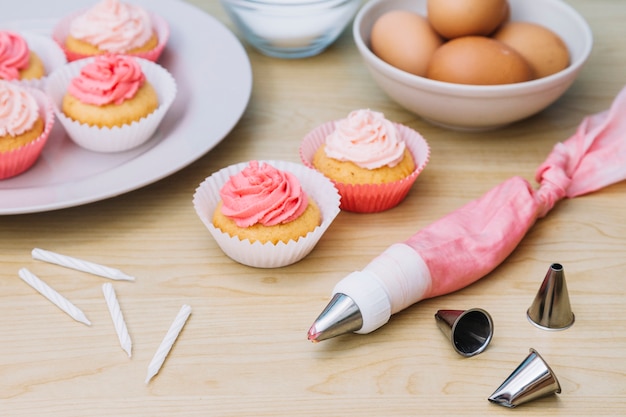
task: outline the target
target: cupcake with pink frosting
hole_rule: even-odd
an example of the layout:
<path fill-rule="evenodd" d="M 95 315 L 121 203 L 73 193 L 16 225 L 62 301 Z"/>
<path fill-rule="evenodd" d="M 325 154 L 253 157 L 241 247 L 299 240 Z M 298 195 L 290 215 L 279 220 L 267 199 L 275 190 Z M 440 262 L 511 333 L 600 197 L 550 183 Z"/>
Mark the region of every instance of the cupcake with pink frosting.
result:
<path fill-rule="evenodd" d="M 204 180 L 196 190 L 192 201 L 198 215 L 225 254 L 234 260 L 245 265 L 263 268 L 281 267 L 297 262 L 309 254 L 339 212 L 339 195 L 331 182 L 318 172 L 302 165 L 283 161 L 252 161 L 226 167 Z"/>
<path fill-rule="evenodd" d="M 39 157 L 47 141 L 55 121 L 51 103 L 47 96 L 39 90 L 0 80 L 0 179 L 6 179 L 22 173 L 29 169 Z"/>
<path fill-rule="evenodd" d="M 97 55 L 111 53 L 132 55 L 153 61 L 157 61 L 163 50 L 169 37 L 169 25 L 163 18 L 139 6 L 117 0 L 103 0 L 89 8 L 78 11 L 60 20 L 53 31 L 53 38 L 63 49 L 69 61 Z"/>
<path fill-rule="evenodd" d="M 64 53 L 54 41 L 48 37 L 34 33 L 0 30 L 0 79 L 17 83 L 27 87 L 44 88 L 46 76 L 67 62 Z"/>
<path fill-rule="evenodd" d="M 146 142 L 155 132 L 173 101 L 177 90 L 175 81 L 166 69 L 151 61 L 126 55 L 105 54 L 72 62 L 51 74 L 46 87 L 46 91 L 52 99 L 55 112 L 70 138 L 81 147 L 98 152 L 118 152 L 134 148 Z"/>
<path fill-rule="evenodd" d="M 425 168 L 430 156 L 430 148 L 422 136 L 414 130 L 386 119 L 382 113 L 369 110 L 353 110 L 346 118 L 324 124 L 309 132 L 303 140 L 300 149 L 300 155 L 304 164 L 319 171 L 332 180 L 341 194 L 341 208 L 348 211 L 368 213 L 384 211 L 397 205 L 405 198 L 420 172 Z"/>

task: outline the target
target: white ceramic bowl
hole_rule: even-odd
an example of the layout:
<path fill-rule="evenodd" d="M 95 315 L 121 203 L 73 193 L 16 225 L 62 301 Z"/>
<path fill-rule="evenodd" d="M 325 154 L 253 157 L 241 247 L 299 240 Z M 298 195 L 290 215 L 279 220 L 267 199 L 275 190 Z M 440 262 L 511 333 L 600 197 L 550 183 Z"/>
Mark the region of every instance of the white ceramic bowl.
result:
<path fill-rule="evenodd" d="M 593 39 L 590 27 L 581 15 L 562 0 L 509 0 L 512 20 L 532 22 L 543 25 L 555 32 L 564 40 L 570 52 L 571 62 L 567 68 L 550 76 L 522 83 L 484 86 L 456 84 L 432 80 L 405 72 L 388 64 L 376 56 L 369 48 L 371 28 L 378 17 L 390 10 L 403 9 L 426 15 L 427 0 L 371 0 L 360 9 L 354 20 L 353 31 L 355 42 L 374 80 L 388 96 L 402 106 L 434 124 L 458 130 L 484 130 L 497 128 L 528 117 L 541 111 L 558 99 L 571 85 L 591 52 Z"/>
<path fill-rule="evenodd" d="M 363 0 L 220 0 L 222 5 L 241 34 L 249 44 L 265 55 L 281 58 L 303 58 L 319 54 L 332 44 L 351 21 Z"/>

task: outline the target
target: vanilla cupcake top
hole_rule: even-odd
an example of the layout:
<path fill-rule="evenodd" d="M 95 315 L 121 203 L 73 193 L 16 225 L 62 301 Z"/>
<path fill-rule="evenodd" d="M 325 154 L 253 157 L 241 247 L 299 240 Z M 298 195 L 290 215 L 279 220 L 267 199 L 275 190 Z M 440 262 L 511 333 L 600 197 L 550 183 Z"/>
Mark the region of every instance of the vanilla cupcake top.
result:
<path fill-rule="evenodd" d="M 382 113 L 368 110 L 363 109 L 353 111 L 344 119 L 337 121 L 333 132 L 325 138 L 325 152 L 328 157 L 341 161 L 351 161 L 361 168 L 374 169 L 386 166 L 392 167 L 396 165 L 403 159 L 405 148 L 405 143 L 400 137 L 393 123 L 386 119 Z"/>
<path fill-rule="evenodd" d="M 140 7 L 114 0 L 103 0 L 72 20 L 69 29 L 69 34 L 73 37 L 93 45 L 106 52 L 123 53 L 135 48 L 143 46 L 151 38 L 153 31 L 151 20 L 147 11 Z"/>
<path fill-rule="evenodd" d="M 247 167 L 237 174 L 230 177 L 220 190 L 220 196 L 223 202 L 221 210 L 224 215 L 230 218 L 240 227 L 249 227 L 257 223 L 267 226 L 271 226 L 289 222 L 298 218 L 306 209 L 308 205 L 308 197 L 301 187 L 299 180 L 289 172 L 279 170 L 266 163 L 260 164 L 256 161 L 251 161 Z"/>
<path fill-rule="evenodd" d="M 19 71 L 28 67 L 29 63 L 30 51 L 26 42 L 19 34 L 9 31 L 0 31 L 0 78 L 6 80 L 16 80 L 20 78 Z"/>
<path fill-rule="evenodd" d="M 32 129 L 34 124 L 39 117 L 39 109 L 35 98 L 25 89 L 5 81 L 0 81 L 0 136 L 15 136 L 20 135 Z"/>
<path fill-rule="evenodd" d="M 68 93 L 84 103 L 101 106 L 112 103 L 120 104 L 126 100 L 133 98 L 146 79 L 139 63 L 133 58 L 129 56 L 110 54 L 104 54 L 96 57 L 89 63 L 82 67 L 78 76 L 72 79 L 68 87 Z"/>

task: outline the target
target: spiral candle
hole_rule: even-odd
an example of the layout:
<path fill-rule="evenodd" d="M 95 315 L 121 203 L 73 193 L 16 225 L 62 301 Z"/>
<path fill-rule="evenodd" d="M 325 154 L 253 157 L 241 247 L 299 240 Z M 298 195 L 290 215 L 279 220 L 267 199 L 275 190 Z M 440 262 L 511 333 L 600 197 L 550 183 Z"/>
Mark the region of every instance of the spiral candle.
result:
<path fill-rule="evenodd" d="M 83 323 L 87 325 L 91 325 L 91 323 L 82 311 L 68 300 L 31 272 L 25 268 L 21 268 L 18 273 L 19 277 L 67 314 L 75 320 Z"/>
<path fill-rule="evenodd" d="M 183 305 L 158 348 L 148 367 L 148 371 L 145 383 L 147 384 L 159 371 L 168 354 L 191 313 L 191 307 L 188 305 Z"/>
<path fill-rule="evenodd" d="M 113 287 L 111 283 L 105 283 L 102 287 L 103 293 L 120 343 L 123 350 L 131 357 L 132 344 L 123 315 Z"/>
<path fill-rule="evenodd" d="M 35 259 L 88 273 L 115 280 L 121 280 L 134 281 L 135 278 L 124 273 L 117 269 L 91 262 L 37 248 L 32 250 L 32 257 Z"/>

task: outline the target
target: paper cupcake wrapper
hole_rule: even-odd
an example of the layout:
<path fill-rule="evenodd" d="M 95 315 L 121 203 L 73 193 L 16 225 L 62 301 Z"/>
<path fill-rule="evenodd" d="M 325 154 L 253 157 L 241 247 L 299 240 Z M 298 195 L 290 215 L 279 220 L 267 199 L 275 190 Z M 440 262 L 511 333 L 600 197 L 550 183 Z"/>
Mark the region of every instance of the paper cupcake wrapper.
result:
<path fill-rule="evenodd" d="M 0 152 L 0 180 L 10 178 L 22 173 L 32 167 L 40 155 L 47 141 L 54 124 L 55 120 L 52 103 L 50 99 L 40 90 L 28 87 L 25 87 L 37 102 L 39 109 L 40 116 L 44 121 L 44 131 L 37 139 L 14 150 L 6 152 Z"/>
<path fill-rule="evenodd" d="M 34 52 L 42 61 L 45 69 L 45 73 L 44 77 L 38 79 L 22 80 L 13 80 L 12 82 L 23 87 L 37 88 L 43 91 L 45 87 L 48 76 L 53 72 L 67 63 L 65 55 L 62 49 L 50 37 L 35 33 L 25 32 L 19 32 L 19 35 L 22 36 L 27 43 L 30 50 Z"/>
<path fill-rule="evenodd" d="M 235 261 L 248 266 L 260 268 L 275 268 L 289 265 L 299 261 L 311 252 L 340 211 L 339 206 L 339 195 L 336 189 L 329 180 L 318 172 L 300 164 L 282 161 L 259 161 L 265 162 L 280 170 L 290 172 L 298 178 L 304 191 L 316 202 L 320 209 L 322 218 L 321 224 L 305 236 L 300 238 L 296 241 L 291 240 L 287 244 L 281 241 L 276 244 L 270 242 L 264 243 L 257 241 L 250 243 L 249 239 L 241 240 L 237 237 L 233 237 L 217 228 L 212 223 L 213 214 L 220 199 L 219 191 L 231 176 L 235 175 L 247 167 L 248 163 L 241 163 L 224 168 L 204 180 L 196 190 L 193 199 L 193 204 L 198 215 L 224 253 Z"/>
<path fill-rule="evenodd" d="M 158 39 L 158 43 L 156 47 L 149 51 L 138 53 L 128 55 L 130 55 L 156 62 L 159 58 L 165 47 L 169 38 L 170 32 L 170 28 L 168 22 L 160 16 L 152 12 L 148 12 L 150 16 L 153 26 L 153 30 L 157 33 Z M 65 46 L 65 40 L 68 36 L 71 21 L 78 16 L 86 12 L 88 8 L 84 9 L 68 15 L 59 20 L 53 29 L 52 37 L 66 55 L 68 61 L 71 62 L 93 56 L 78 53 L 68 50 Z"/>
<path fill-rule="evenodd" d="M 177 88 L 175 80 L 167 70 L 154 62 L 139 58 L 134 58 L 139 62 L 148 82 L 150 82 L 157 92 L 159 101 L 159 107 L 149 115 L 131 124 L 109 128 L 92 126 L 74 121 L 65 115 L 61 109 L 63 98 L 72 79 L 79 75 L 81 68 L 96 58 L 92 57 L 67 64 L 50 75 L 46 84 L 46 91 L 52 100 L 56 115 L 70 137 L 77 145 L 92 151 L 108 153 L 125 151 L 136 147 L 146 142 L 155 132 L 174 100 L 177 92 Z"/>
<path fill-rule="evenodd" d="M 416 131 L 406 126 L 393 123 L 414 158 L 416 168 L 410 175 L 403 179 L 389 183 L 377 184 L 347 184 L 332 180 L 341 195 L 341 209 L 348 211 L 360 213 L 372 213 L 387 210 L 396 206 L 405 198 L 418 176 L 428 163 L 430 156 L 430 147 L 423 137 Z M 334 131 L 336 122 L 332 121 L 319 126 L 307 134 L 302 141 L 300 149 L 300 156 L 303 163 L 308 167 L 315 169 L 312 162 L 315 152 L 326 142 L 326 137 Z"/>

